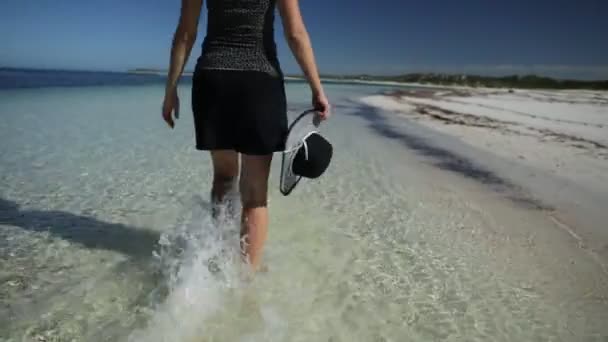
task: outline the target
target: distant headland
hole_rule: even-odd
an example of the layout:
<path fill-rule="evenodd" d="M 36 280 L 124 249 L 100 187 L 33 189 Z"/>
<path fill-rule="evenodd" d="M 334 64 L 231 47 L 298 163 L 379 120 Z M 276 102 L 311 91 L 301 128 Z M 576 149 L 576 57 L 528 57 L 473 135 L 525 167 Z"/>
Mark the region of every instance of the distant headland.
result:
<path fill-rule="evenodd" d="M 151 75 L 166 76 L 169 72 L 166 70 L 150 68 L 134 68 L 136 69 L 131 69 L 127 70 L 128 73 L 135 74 Z M 191 71 L 185 71 L 181 74 L 184 76 L 192 76 L 193 72 Z"/>

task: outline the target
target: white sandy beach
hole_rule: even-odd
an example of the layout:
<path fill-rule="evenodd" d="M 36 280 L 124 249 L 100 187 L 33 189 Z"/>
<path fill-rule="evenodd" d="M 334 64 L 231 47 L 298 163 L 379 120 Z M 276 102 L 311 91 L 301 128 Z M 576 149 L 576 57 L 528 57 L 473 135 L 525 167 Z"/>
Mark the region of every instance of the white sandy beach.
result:
<path fill-rule="evenodd" d="M 457 87 L 449 89 L 402 90 L 386 95 L 371 96 L 361 99 L 365 104 L 393 112 L 435 130 L 454 137 L 476 149 L 488 152 L 505 162 L 500 165 L 480 157 L 477 161 L 529 191 L 552 209 L 550 214 L 584 246 L 604 260 L 608 260 L 608 229 L 606 209 L 608 205 L 608 96 L 607 92 L 583 91 L 559 91 L 487 89 Z"/>

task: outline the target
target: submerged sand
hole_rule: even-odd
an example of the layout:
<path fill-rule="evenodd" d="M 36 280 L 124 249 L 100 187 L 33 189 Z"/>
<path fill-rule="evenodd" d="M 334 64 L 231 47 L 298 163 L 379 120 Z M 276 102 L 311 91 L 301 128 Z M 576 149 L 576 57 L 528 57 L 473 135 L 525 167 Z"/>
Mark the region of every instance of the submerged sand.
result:
<path fill-rule="evenodd" d="M 270 178 L 270 229 L 265 261 L 271 270 L 245 285 L 235 275 L 237 268 L 238 226 L 212 224 L 208 208 L 211 168 L 208 156 L 193 149 L 191 116 L 185 112 L 174 130 L 168 130 L 157 115 L 163 86 L 18 91 L 0 95 L 0 112 L 13 113 L 0 123 L 0 281 L 0 341 L 504 341 L 602 341 L 608 334 L 608 281 L 591 243 L 601 243 L 602 238 L 580 242 L 551 218 L 561 213 L 535 194 L 555 183 L 558 176 L 527 166 L 435 127 L 457 127 L 404 110 L 405 116 L 352 101 L 378 91 L 374 88 L 335 85 L 326 88 L 336 108 L 334 117 L 321 128 L 334 145 L 335 154 L 328 172 L 318 180 L 302 182 L 288 198 L 278 192 L 279 155 Z M 310 103 L 307 88 L 289 84 L 291 118 Z M 563 181 L 561 199 L 586 198 L 589 193 L 575 183 Z M 220 271 L 211 271 L 207 264 L 212 258 Z M 183 88 L 183 103 L 189 103 L 188 88 Z"/>

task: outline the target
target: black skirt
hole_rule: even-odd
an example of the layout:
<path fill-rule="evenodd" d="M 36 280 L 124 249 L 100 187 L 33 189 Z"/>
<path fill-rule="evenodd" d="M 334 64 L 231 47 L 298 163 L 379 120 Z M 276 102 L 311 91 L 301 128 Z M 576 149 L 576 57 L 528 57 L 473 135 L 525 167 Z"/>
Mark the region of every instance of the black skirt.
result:
<path fill-rule="evenodd" d="M 286 99 L 283 76 L 274 76 L 260 71 L 199 69 L 197 68 L 193 76 L 192 93 L 192 107 L 194 118 L 196 145 L 197 150 L 234 150 L 243 154 L 262 155 L 283 151 L 288 128 Z"/>

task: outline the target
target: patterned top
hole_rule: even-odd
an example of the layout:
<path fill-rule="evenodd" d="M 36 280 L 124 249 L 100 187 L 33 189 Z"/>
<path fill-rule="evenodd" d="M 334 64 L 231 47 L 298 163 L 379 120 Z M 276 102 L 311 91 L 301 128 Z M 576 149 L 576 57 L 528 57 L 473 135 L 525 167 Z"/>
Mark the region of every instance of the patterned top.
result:
<path fill-rule="evenodd" d="M 281 74 L 274 38 L 274 12 L 276 0 L 207 0 L 208 16 L 207 33 L 202 46 L 202 53 L 198 61 L 198 67 L 204 69 L 252 70 L 265 72 L 276 76 Z"/>

